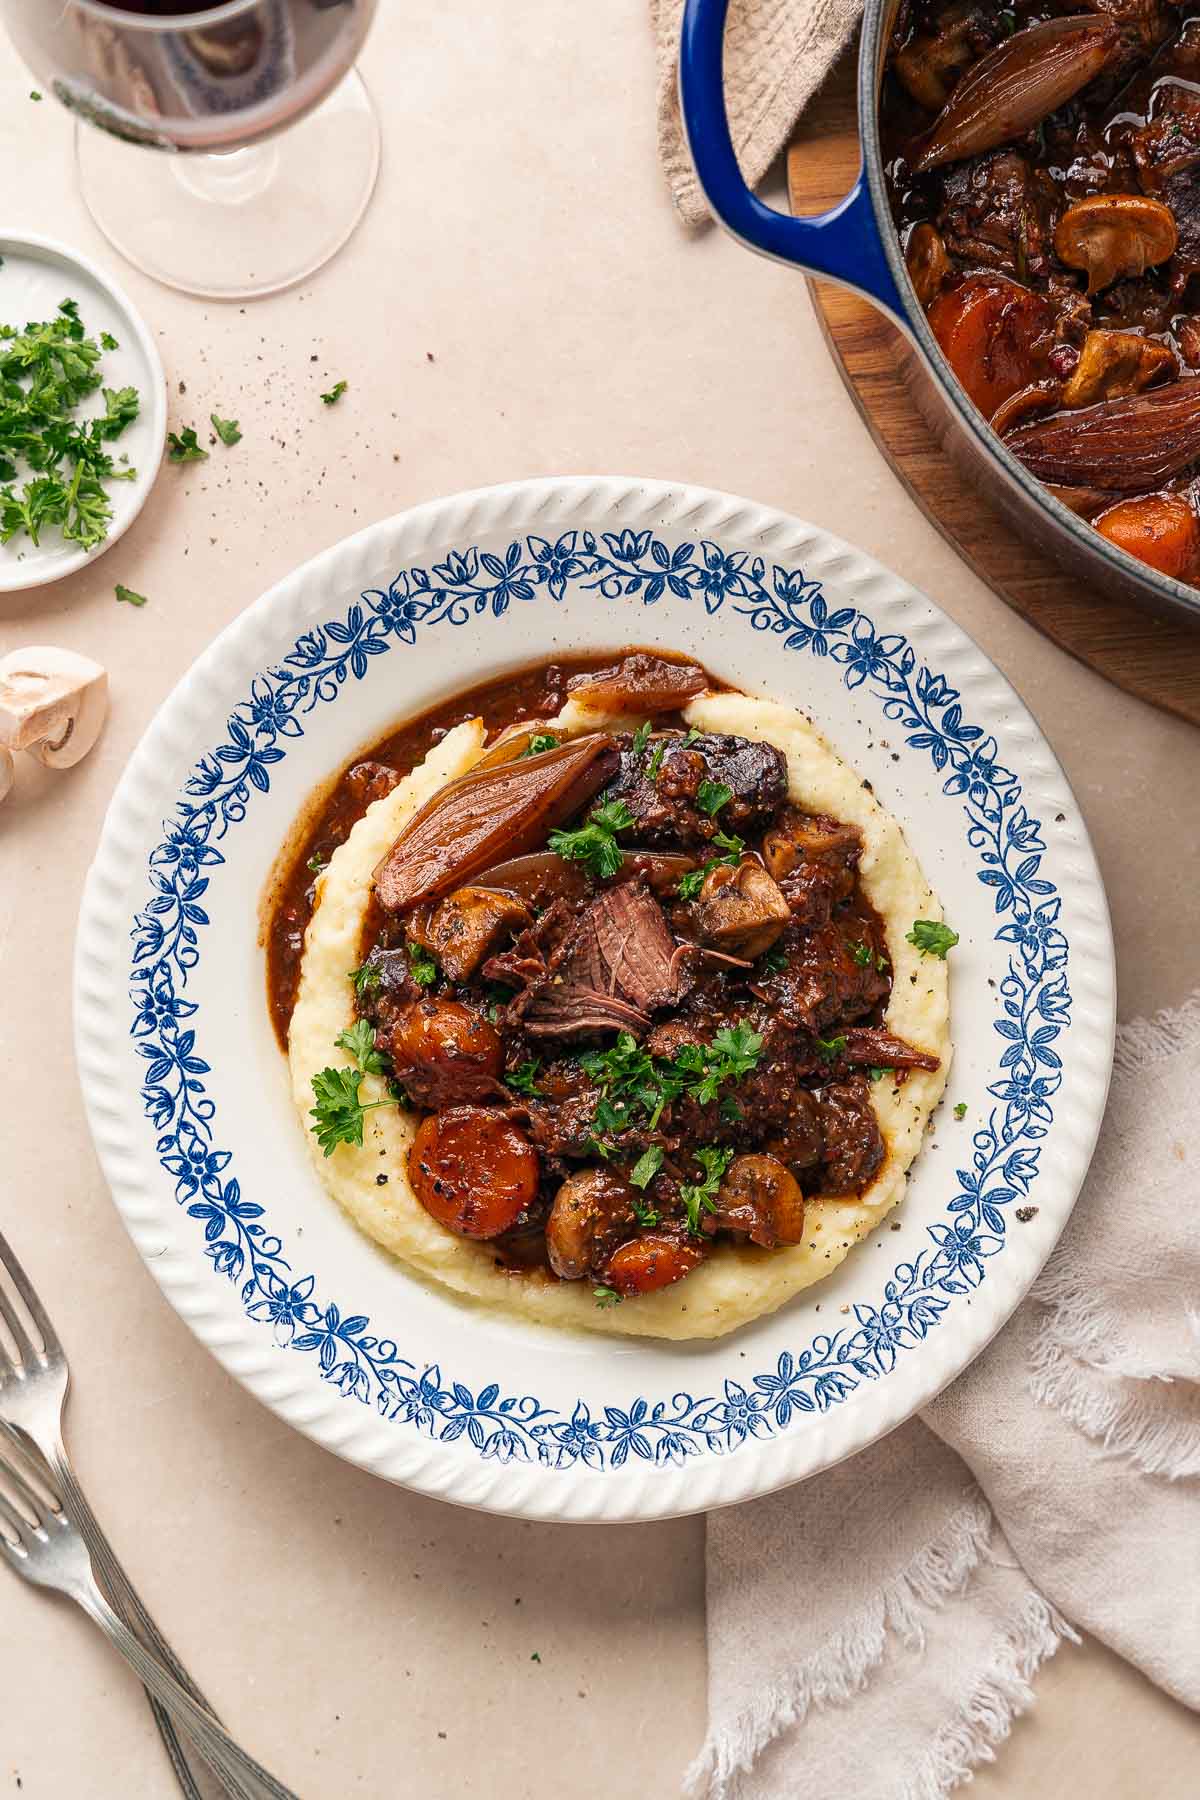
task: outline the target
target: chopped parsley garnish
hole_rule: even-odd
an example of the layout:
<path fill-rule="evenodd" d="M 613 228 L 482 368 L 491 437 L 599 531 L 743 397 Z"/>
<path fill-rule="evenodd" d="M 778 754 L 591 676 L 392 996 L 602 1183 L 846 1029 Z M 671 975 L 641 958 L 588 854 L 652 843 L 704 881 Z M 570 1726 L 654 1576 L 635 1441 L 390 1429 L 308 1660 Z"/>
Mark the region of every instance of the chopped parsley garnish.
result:
<path fill-rule="evenodd" d="M 694 1153 L 704 1172 L 704 1179 L 698 1183 L 684 1184 L 680 1190 L 680 1198 L 686 1209 L 689 1233 L 700 1235 L 700 1215 L 702 1210 L 717 1212 L 716 1196 L 720 1183 L 735 1154 L 731 1147 L 701 1146 Z"/>
<path fill-rule="evenodd" d="M 664 759 L 666 748 L 665 740 L 660 740 L 655 747 L 646 766 L 646 778 L 652 782 L 656 781 Z"/>
<path fill-rule="evenodd" d="M 348 382 L 343 379 L 336 382 L 331 390 L 321 393 L 320 397 L 325 406 L 331 406 L 337 403 L 348 388 Z"/>
<path fill-rule="evenodd" d="M 826 1062 L 833 1062 L 842 1052 L 846 1046 L 846 1039 L 844 1035 L 839 1035 L 829 1040 L 825 1040 L 818 1036 L 815 1041 L 820 1054 Z"/>
<path fill-rule="evenodd" d="M 644 1191 L 660 1170 L 664 1159 L 664 1151 L 660 1145 L 651 1145 L 642 1154 L 632 1168 L 629 1178 L 633 1185 Z"/>
<path fill-rule="evenodd" d="M 536 1077 L 540 1068 L 540 1059 L 532 1058 L 523 1062 L 505 1076 L 506 1085 L 519 1092 L 532 1097 L 538 1095 L 541 1091 L 536 1082 Z"/>
<path fill-rule="evenodd" d="M 960 1102 L 955 1104 L 953 1109 L 954 1117 L 960 1121 L 964 1118 L 968 1109 L 966 1102 Z"/>
<path fill-rule="evenodd" d="M 710 816 L 715 816 L 732 798 L 732 790 L 727 784 L 704 780 L 699 783 L 697 791 L 697 804 L 700 810 Z"/>
<path fill-rule="evenodd" d="M 646 720 L 638 727 L 633 736 L 631 748 L 632 754 L 639 759 L 645 754 L 651 730 L 650 721 Z"/>
<path fill-rule="evenodd" d="M 498 1023 L 501 1010 L 508 1005 L 514 996 L 515 990 L 502 984 L 494 983 L 487 988 L 487 1017 L 492 1024 Z"/>
<path fill-rule="evenodd" d="M 922 955 L 932 954 L 944 961 L 949 950 L 959 943 L 959 935 L 942 922 L 917 919 L 907 936 L 907 941 L 915 945 Z"/>
<path fill-rule="evenodd" d="M 315 1123 L 311 1128 L 327 1158 L 340 1143 L 361 1147 L 363 1142 L 363 1123 L 366 1112 L 380 1107 L 403 1104 L 397 1097 L 366 1103 L 360 1101 L 359 1092 L 365 1073 L 360 1069 L 340 1069 L 326 1068 L 312 1077 L 312 1085 L 316 1104 L 309 1112 Z"/>
<path fill-rule="evenodd" d="M 657 1209 L 641 1198 L 635 1197 L 632 1202 L 632 1208 L 635 1220 L 640 1227 L 649 1228 L 657 1225 L 660 1221 L 660 1215 Z"/>
<path fill-rule="evenodd" d="M 147 597 L 118 582 L 115 586 L 115 594 L 117 601 L 127 603 L 139 608 L 147 604 Z"/>
<path fill-rule="evenodd" d="M 868 967 L 872 963 L 873 954 L 868 944 L 864 942 L 859 942 L 850 947 L 854 962 L 861 967 Z"/>
<path fill-rule="evenodd" d="M 381 985 L 382 971 L 377 963 L 366 962 L 354 970 L 348 972 L 348 978 L 353 982 L 356 996 L 361 999 L 365 993 L 376 989 Z M 311 860 L 308 867 L 312 867 Z"/>
<path fill-rule="evenodd" d="M 615 1290 L 610 1287 L 601 1285 L 594 1288 L 593 1293 L 596 1306 L 602 1309 L 609 1308 L 621 1302 L 622 1296 Z"/>
<path fill-rule="evenodd" d="M 606 880 L 620 871 L 623 854 L 614 834 L 635 824 L 634 816 L 619 798 L 593 809 L 586 824 L 574 830 L 552 830 L 548 839 L 549 847 L 565 860 L 581 862 L 593 877 Z"/>
<path fill-rule="evenodd" d="M 694 899 L 698 896 L 709 873 L 715 868 L 736 865 L 744 850 L 744 841 L 737 836 L 718 831 L 710 842 L 720 853 L 709 858 L 701 867 L 682 876 L 676 890 L 679 897 L 686 900 Z"/>
<path fill-rule="evenodd" d="M 168 433 L 168 459 L 171 463 L 182 464 L 193 461 L 207 459 L 209 453 L 198 443 L 196 431 L 193 427 L 188 427 L 178 434 L 172 431 Z"/>
<path fill-rule="evenodd" d="M 878 973 L 882 974 L 886 972 L 890 965 L 888 959 L 885 955 L 881 954 L 876 957 L 876 969 Z"/>
<path fill-rule="evenodd" d="M 307 859 L 306 867 L 312 874 L 318 874 L 328 867 L 328 859 L 319 852 L 315 852 Z M 361 973 L 364 971 L 357 971 L 356 975 Z"/>
<path fill-rule="evenodd" d="M 30 91 L 29 97 L 32 102 L 41 102 L 43 98 L 42 93 L 38 90 L 35 89 Z"/>
<path fill-rule="evenodd" d="M 887 1066 L 871 1066 L 868 1070 L 868 1076 L 871 1082 L 875 1082 L 881 1079 L 885 1076 L 896 1072 L 894 1068 Z"/>
<path fill-rule="evenodd" d="M 121 435 L 140 410 L 136 388 L 101 388 L 101 344 L 88 336 L 75 300 L 62 301 L 53 319 L 28 322 L 22 331 L 11 325 L 0 326 L 0 484 L 0 543 L 24 532 L 38 546 L 44 529 L 57 525 L 63 539 L 90 550 L 106 538 L 113 511 L 105 483 L 136 478 L 136 469 L 117 468 L 105 444 Z M 105 410 L 87 419 L 74 418 L 76 407 L 99 389 Z M 22 462 L 32 477 L 17 488 Z"/>
<path fill-rule="evenodd" d="M 410 941 L 407 947 L 410 975 L 419 986 L 432 986 L 438 978 L 438 966 L 432 955 L 420 945 Z"/>
<path fill-rule="evenodd" d="M 726 1095 L 721 1100 L 718 1111 L 721 1118 L 726 1122 L 735 1123 L 741 1120 L 744 1116 L 744 1110 L 738 1101 L 730 1095 Z"/>
<path fill-rule="evenodd" d="M 560 740 L 551 733 L 536 733 L 531 736 L 527 747 L 521 754 L 522 759 L 542 754 L 558 747 Z"/>
<path fill-rule="evenodd" d="M 222 419 L 214 411 L 210 416 L 210 421 L 214 431 L 225 447 L 232 447 L 242 440 L 242 436 L 238 421 Z"/>
<path fill-rule="evenodd" d="M 703 1106 L 717 1099 L 724 1084 L 739 1081 L 756 1067 L 764 1040 L 742 1021 L 718 1031 L 710 1044 L 685 1044 L 671 1061 L 649 1055 L 629 1032 L 620 1033 L 612 1050 L 587 1053 L 579 1059 L 583 1070 L 602 1089 L 591 1123 L 591 1146 L 604 1158 L 612 1152 L 604 1140 L 642 1121 L 655 1130 L 668 1104 L 686 1093 Z"/>
<path fill-rule="evenodd" d="M 119 347 L 119 342 L 109 331 L 101 331 L 99 338 L 102 349 L 109 351 L 116 351 Z"/>
<path fill-rule="evenodd" d="M 375 1028 L 365 1019 L 360 1018 L 350 1027 L 339 1034 L 335 1040 L 335 1046 L 347 1050 L 354 1058 L 361 1070 L 367 1073 L 380 1074 L 385 1073 L 390 1065 L 389 1059 L 375 1048 Z"/>
<path fill-rule="evenodd" d="M 694 743 L 698 741 L 703 734 L 696 727 L 689 727 L 682 741 L 682 749 L 690 748 Z"/>
<path fill-rule="evenodd" d="M 781 946 L 775 946 L 765 952 L 761 960 L 765 970 L 770 973 L 780 973 L 788 966 L 788 959 L 786 951 Z"/>

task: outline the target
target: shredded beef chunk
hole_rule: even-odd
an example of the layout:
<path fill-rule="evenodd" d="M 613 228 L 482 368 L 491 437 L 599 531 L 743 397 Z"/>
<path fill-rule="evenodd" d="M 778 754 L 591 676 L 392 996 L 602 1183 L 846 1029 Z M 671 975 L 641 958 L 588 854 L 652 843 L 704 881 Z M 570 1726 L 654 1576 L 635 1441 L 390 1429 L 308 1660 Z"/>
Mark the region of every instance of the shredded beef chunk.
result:
<path fill-rule="evenodd" d="M 688 742 L 683 733 L 650 741 L 664 750 L 660 763 L 652 777 L 652 754 L 623 747 L 618 775 L 602 797 L 603 801 L 623 800 L 635 823 L 620 835 L 625 842 L 701 849 L 720 832 L 745 836 L 750 829 L 763 826 L 785 798 L 787 779 L 784 755 L 773 746 L 727 735 L 699 734 Z M 727 788 L 730 796 L 714 811 L 705 810 L 704 801 L 714 801 L 713 788 Z"/>
<path fill-rule="evenodd" d="M 523 1022 L 530 1036 L 567 1038 L 608 1030 L 628 1030 L 640 1035 L 648 1026 L 650 1012 L 679 1000 L 686 977 L 660 905 L 641 883 L 626 882 L 602 892 L 584 912 L 558 966 L 524 1009 Z"/>
<path fill-rule="evenodd" d="M 826 1087 L 820 1094 L 823 1153 L 819 1190 L 824 1195 L 855 1195 L 872 1181 L 882 1165 L 886 1152 L 879 1125 L 870 1101 L 869 1085 L 865 1079 L 856 1077 Z"/>

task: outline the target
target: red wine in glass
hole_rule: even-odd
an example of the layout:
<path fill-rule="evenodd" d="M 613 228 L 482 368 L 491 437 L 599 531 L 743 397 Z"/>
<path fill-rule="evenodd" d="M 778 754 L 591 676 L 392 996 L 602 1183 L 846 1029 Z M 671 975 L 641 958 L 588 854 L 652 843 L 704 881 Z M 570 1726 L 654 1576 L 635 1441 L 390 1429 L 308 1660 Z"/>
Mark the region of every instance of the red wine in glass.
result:
<path fill-rule="evenodd" d="M 39 82 L 78 117 L 77 158 L 84 197 L 101 230 L 138 267 L 185 291 L 232 298 L 275 291 L 313 272 L 344 242 L 364 212 L 379 164 L 379 125 L 366 90 L 351 69 L 377 8 L 377 0 L 66 0 L 0 0 L 0 15 Z M 166 158 L 147 158 L 146 149 L 168 152 Z"/>

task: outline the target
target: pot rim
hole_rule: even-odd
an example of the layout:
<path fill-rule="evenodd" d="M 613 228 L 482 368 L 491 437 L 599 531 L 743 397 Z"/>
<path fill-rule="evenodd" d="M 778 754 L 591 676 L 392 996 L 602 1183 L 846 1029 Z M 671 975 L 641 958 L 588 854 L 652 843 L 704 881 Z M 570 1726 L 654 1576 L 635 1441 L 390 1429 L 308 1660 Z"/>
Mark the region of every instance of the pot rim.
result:
<path fill-rule="evenodd" d="M 1100 559 L 1127 584 L 1131 578 L 1155 593 L 1171 612 L 1187 614 L 1193 623 L 1200 624 L 1200 588 L 1170 577 L 1115 546 L 1066 506 L 1015 457 L 968 398 L 930 330 L 909 276 L 887 195 L 880 138 L 879 98 L 887 46 L 899 0 L 865 0 L 858 59 L 857 92 L 858 128 L 863 170 L 875 222 L 886 260 L 905 311 L 904 327 L 957 418 L 1020 497 L 1033 502 L 1076 541 L 1085 555 Z"/>

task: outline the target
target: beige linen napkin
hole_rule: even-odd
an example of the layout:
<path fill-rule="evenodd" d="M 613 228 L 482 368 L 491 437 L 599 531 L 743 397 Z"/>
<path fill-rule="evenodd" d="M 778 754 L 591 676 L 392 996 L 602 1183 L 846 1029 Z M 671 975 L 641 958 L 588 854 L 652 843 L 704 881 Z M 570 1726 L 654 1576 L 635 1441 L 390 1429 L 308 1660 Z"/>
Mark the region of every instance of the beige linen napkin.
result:
<path fill-rule="evenodd" d="M 938 1800 L 988 1759 L 1033 1697 L 1031 1677 L 1064 1637 L 1090 1632 L 1187 1705 L 1200 1706 L 1200 1102 L 1200 994 L 1179 1011 L 1120 1028 L 1110 1101 L 1094 1163 L 1066 1233 L 1026 1303 L 976 1363 L 921 1416 L 857 1457 L 796 1488 L 708 1519 L 709 1733 L 687 1787 L 706 1800 L 845 1800 Z"/>
<path fill-rule="evenodd" d="M 861 0 L 731 0 L 725 46 L 726 100 L 733 142 L 746 180 L 755 186 L 786 143 L 803 108 L 825 76 L 861 13 Z M 657 110 L 659 155 L 682 220 L 692 227 L 711 217 L 693 170 L 680 121 L 677 95 L 678 47 L 684 0 L 649 0 L 657 52 Z"/>

